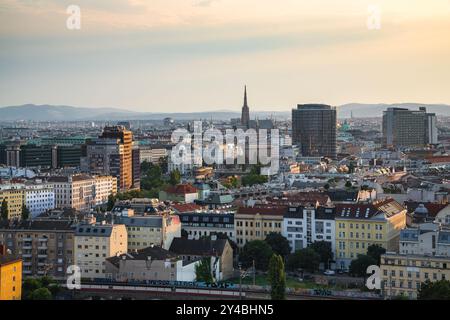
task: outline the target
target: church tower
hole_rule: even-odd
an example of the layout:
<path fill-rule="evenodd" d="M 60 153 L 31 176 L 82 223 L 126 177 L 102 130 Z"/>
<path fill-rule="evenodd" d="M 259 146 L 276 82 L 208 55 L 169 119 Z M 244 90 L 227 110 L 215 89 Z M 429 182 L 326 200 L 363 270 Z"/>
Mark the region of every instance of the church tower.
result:
<path fill-rule="evenodd" d="M 249 108 L 247 102 L 247 92 L 246 87 L 245 85 L 244 98 L 244 104 L 242 108 L 241 123 L 241 125 L 246 127 L 247 129 L 249 126 L 249 119 L 250 121 L 249 114 Z"/>

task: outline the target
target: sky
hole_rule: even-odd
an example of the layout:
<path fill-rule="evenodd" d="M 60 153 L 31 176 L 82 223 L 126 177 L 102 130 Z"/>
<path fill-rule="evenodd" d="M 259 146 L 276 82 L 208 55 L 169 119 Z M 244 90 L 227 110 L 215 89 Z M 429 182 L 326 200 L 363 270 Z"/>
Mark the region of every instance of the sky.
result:
<path fill-rule="evenodd" d="M 250 111 L 288 111 L 300 103 L 321 103 L 336 105 L 354 102 L 367 103 L 392 103 L 407 102 L 430 103 L 450 103 L 450 0 L 169 0 L 0 0 L 0 106 L 20 105 L 28 103 L 78 106 L 83 107 L 112 107 L 145 112 L 181 112 L 223 110 L 240 111 L 243 99 L 243 87 L 247 85 Z M 67 29 L 67 21 L 72 15 L 66 10 L 71 4 L 80 8 L 80 29 Z"/>

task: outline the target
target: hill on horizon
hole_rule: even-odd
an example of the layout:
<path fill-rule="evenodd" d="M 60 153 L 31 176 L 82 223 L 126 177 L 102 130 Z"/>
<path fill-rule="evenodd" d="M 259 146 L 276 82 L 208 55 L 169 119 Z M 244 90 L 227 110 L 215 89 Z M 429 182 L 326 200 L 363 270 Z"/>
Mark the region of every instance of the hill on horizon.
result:
<path fill-rule="evenodd" d="M 227 110 L 203 112 L 169 113 L 159 113 L 131 111 L 117 108 L 88 108 L 68 106 L 40 105 L 27 104 L 26 105 L 2 107 L 0 109 L 0 121 L 19 121 L 23 120 L 36 121 L 57 121 L 124 120 L 163 120 L 164 118 L 171 117 L 177 120 L 211 119 L 218 120 L 227 120 L 240 117 L 240 112 Z M 338 118 L 348 118 L 352 117 L 357 118 L 381 117 L 384 110 L 390 107 L 399 107 L 417 110 L 421 107 L 426 107 L 428 112 L 436 113 L 439 116 L 450 116 L 450 105 L 442 104 L 430 104 L 408 103 L 386 104 L 382 103 L 376 104 L 349 103 L 337 107 L 338 113 Z M 259 111 L 251 112 L 251 119 L 264 119 L 268 118 L 283 119 L 290 119 L 292 111 Z"/>

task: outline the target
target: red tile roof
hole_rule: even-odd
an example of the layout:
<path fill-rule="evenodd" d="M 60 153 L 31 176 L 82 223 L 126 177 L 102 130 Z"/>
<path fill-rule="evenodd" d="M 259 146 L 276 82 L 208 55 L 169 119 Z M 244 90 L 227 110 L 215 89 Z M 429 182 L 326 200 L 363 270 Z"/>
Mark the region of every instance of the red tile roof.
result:
<path fill-rule="evenodd" d="M 409 213 L 411 213 L 415 211 L 420 204 L 423 204 L 428 211 L 428 216 L 433 217 L 435 217 L 441 210 L 445 208 L 449 204 L 445 204 L 426 202 L 405 201 L 404 203 L 407 208 Z"/>
<path fill-rule="evenodd" d="M 435 157 L 426 157 L 425 159 L 432 164 L 435 163 L 450 163 L 450 156 L 437 156 Z"/>
<path fill-rule="evenodd" d="M 196 204 L 190 203 L 184 204 L 178 203 L 174 203 L 176 204 L 172 204 L 172 208 L 179 213 L 191 212 L 202 209 L 202 206 Z"/>

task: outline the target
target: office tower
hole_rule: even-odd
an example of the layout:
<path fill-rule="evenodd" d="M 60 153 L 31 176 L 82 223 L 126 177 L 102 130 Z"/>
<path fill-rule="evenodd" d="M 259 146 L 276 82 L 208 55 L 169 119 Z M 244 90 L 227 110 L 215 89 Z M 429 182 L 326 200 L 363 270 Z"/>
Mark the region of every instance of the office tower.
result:
<path fill-rule="evenodd" d="M 242 108 L 241 123 L 241 125 L 247 128 L 249 127 L 249 123 L 250 119 L 249 114 L 249 108 L 247 102 L 247 94 L 246 87 L 245 85 L 244 98 L 244 104 Z"/>
<path fill-rule="evenodd" d="M 299 145 L 303 157 L 304 156 L 315 156 L 319 157 L 324 156 L 335 159 L 337 155 L 336 146 L 336 109 L 328 105 L 318 104 L 303 104 L 292 110 L 292 124 L 293 144 Z"/>
<path fill-rule="evenodd" d="M 125 191 L 131 189 L 133 185 L 132 154 L 132 132 L 126 129 L 122 126 L 107 126 L 100 137 L 88 143 L 86 150 L 86 164 L 84 169 L 88 171 L 92 174 L 105 175 L 109 175 L 117 177 L 119 191 Z"/>
<path fill-rule="evenodd" d="M 437 144 L 437 137 L 436 118 L 435 114 L 429 113 L 426 112 L 426 108 L 422 107 L 417 110 L 411 110 L 403 108 L 397 108 L 389 108 L 383 112 L 383 120 L 382 124 L 383 134 L 383 143 L 385 147 L 422 147 L 428 144 Z"/>

